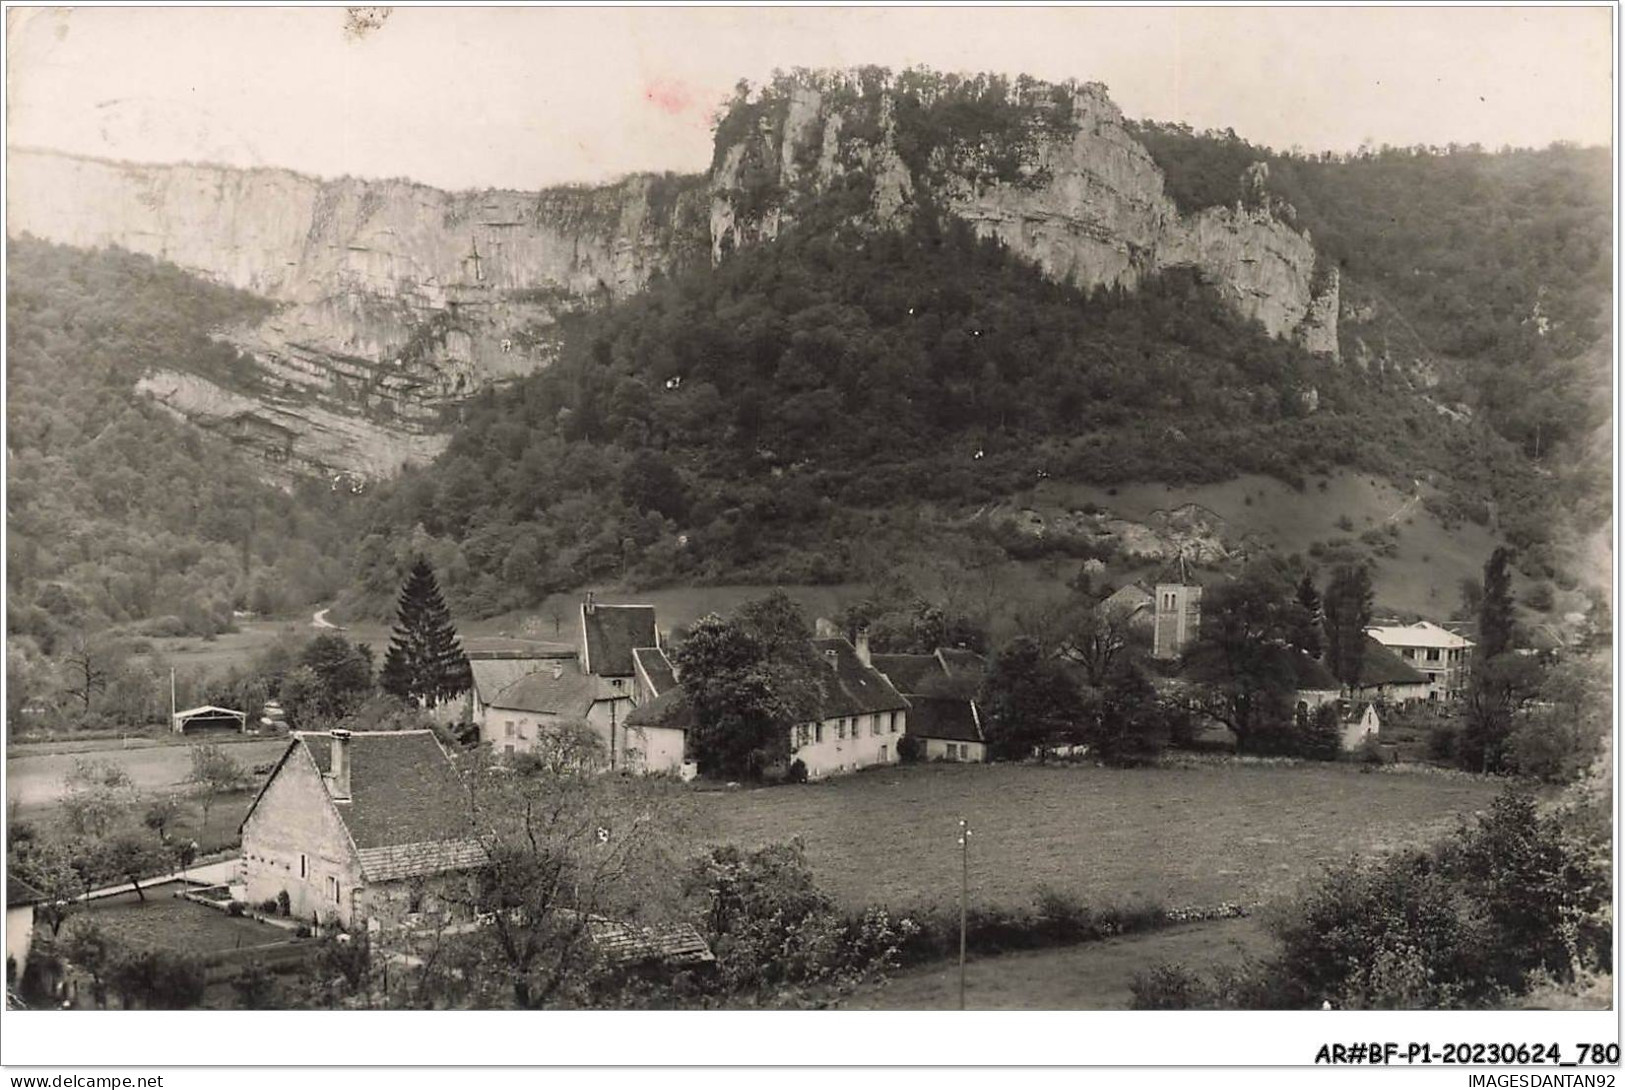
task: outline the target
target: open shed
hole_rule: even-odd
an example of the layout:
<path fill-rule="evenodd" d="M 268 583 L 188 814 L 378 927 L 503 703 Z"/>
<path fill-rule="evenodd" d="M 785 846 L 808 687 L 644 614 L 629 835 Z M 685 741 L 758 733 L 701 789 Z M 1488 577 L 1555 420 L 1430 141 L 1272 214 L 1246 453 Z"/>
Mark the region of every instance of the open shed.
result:
<path fill-rule="evenodd" d="M 179 734 L 223 733 L 227 732 L 246 733 L 246 712 L 212 706 L 201 706 L 174 713 L 172 717 L 172 731 Z"/>

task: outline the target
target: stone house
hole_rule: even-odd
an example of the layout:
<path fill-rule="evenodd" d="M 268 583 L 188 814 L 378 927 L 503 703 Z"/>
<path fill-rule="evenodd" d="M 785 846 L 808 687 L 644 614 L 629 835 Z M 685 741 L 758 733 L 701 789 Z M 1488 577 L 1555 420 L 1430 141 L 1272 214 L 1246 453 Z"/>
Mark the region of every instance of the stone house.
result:
<path fill-rule="evenodd" d="M 408 922 L 417 914 L 447 909 L 440 895 L 469 881 L 468 872 L 482 865 L 486 856 L 473 828 L 466 789 L 446 752 L 431 731 L 356 732 L 296 733 L 265 781 L 241 824 L 244 899 L 259 903 L 287 892 L 292 916 L 350 928 L 378 929 Z"/>
<path fill-rule="evenodd" d="M 976 696 L 987 667 L 985 657 L 962 649 L 939 648 L 932 654 L 873 654 L 872 663 L 909 702 L 907 735 L 921 741 L 921 757 L 926 760 L 982 762 L 986 759 L 986 748 Z"/>
<path fill-rule="evenodd" d="M 5 878 L 6 908 L 5 934 L 7 985 L 9 989 L 23 977 L 31 947 L 35 921 L 35 906 L 46 901 L 45 895 L 14 875 L 8 873 Z"/>
<path fill-rule="evenodd" d="M 802 760 L 809 777 L 815 779 L 877 765 L 898 763 L 897 744 L 907 729 L 909 702 L 873 664 L 866 635 L 860 634 L 855 644 L 842 637 L 813 638 L 810 642 L 814 651 L 830 672 L 819 679 L 822 692 L 817 719 L 791 727 L 790 747 L 792 758 Z"/>

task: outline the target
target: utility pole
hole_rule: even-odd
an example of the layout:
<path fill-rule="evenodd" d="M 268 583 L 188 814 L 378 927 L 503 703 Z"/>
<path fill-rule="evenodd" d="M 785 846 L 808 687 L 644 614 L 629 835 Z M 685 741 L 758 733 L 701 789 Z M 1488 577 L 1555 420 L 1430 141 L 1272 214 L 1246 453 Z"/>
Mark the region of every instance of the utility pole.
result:
<path fill-rule="evenodd" d="M 959 990 L 959 1010 L 966 1010 L 966 951 L 968 880 L 968 846 L 971 835 L 971 830 L 967 820 L 962 818 L 959 822 L 959 832 L 958 843 L 961 848 L 962 860 L 962 878 L 960 904 Z"/>
<path fill-rule="evenodd" d="M 176 699 L 176 668 L 172 666 L 170 670 L 171 676 L 171 716 L 168 726 L 170 731 L 175 730 L 175 716 L 177 712 Z"/>

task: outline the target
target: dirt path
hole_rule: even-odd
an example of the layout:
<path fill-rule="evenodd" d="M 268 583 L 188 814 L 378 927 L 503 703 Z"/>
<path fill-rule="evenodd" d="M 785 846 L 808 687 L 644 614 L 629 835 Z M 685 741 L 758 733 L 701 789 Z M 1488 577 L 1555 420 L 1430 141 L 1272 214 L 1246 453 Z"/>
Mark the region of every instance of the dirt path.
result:
<path fill-rule="evenodd" d="M 334 625 L 326 619 L 331 607 L 327 607 L 317 611 L 313 614 L 310 626 L 321 629 L 337 629 L 341 626 Z"/>

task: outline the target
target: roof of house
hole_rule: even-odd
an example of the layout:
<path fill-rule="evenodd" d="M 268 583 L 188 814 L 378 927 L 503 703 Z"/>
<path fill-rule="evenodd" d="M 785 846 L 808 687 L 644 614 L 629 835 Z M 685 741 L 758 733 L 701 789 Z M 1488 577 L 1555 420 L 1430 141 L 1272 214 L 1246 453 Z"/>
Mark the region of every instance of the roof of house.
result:
<path fill-rule="evenodd" d="M 982 742 L 983 738 L 973 704 L 970 700 L 957 698 L 924 696 L 911 698 L 911 706 L 908 717 L 907 732 L 920 737 L 953 741 Z"/>
<path fill-rule="evenodd" d="M 939 679 L 944 675 L 943 665 L 936 655 L 926 654 L 899 653 L 897 654 L 872 654 L 873 666 L 887 677 L 901 693 L 919 693 L 927 682 Z"/>
<path fill-rule="evenodd" d="M 582 616 L 586 648 L 585 670 L 601 676 L 631 676 L 634 672 L 633 650 L 637 648 L 657 646 L 654 606 L 645 605 L 610 605 L 598 603 L 583 603 Z"/>
<path fill-rule="evenodd" d="M 1120 610 L 1131 615 L 1151 606 L 1154 599 L 1153 593 L 1133 581 L 1120 587 L 1100 603 L 1100 608 L 1110 610 Z"/>
<path fill-rule="evenodd" d="M 550 667 L 528 673 L 496 693 L 487 703 L 492 708 L 563 716 L 586 717 L 596 697 L 596 685 L 594 679 L 582 673 L 572 664 L 562 665 L 557 673 Z"/>
<path fill-rule="evenodd" d="M 820 713 L 823 718 L 867 714 L 878 711 L 909 708 L 909 703 L 887 678 L 872 666 L 865 665 L 850 642 L 844 638 L 815 638 L 810 642 L 823 661 L 832 667 L 831 674 L 821 677 L 823 691 Z"/>
<path fill-rule="evenodd" d="M 1386 647 L 1415 647 L 1457 649 L 1475 646 L 1473 641 L 1452 632 L 1430 621 L 1419 621 L 1412 624 L 1368 627 L 1367 633 Z"/>
<path fill-rule="evenodd" d="M 677 682 L 675 669 L 663 649 L 656 647 L 640 647 L 633 650 L 634 661 L 639 671 L 646 679 L 656 695 L 662 694 L 676 686 Z"/>
<path fill-rule="evenodd" d="M 568 653 L 543 655 L 531 654 L 513 655 L 469 656 L 475 691 L 481 704 L 491 705 L 501 692 L 531 674 L 540 671 L 551 671 L 555 665 L 563 665 L 572 672 L 580 673 L 573 661 L 577 656 L 573 651 Z"/>
<path fill-rule="evenodd" d="M 334 800 L 334 808 L 357 850 L 365 877 L 378 881 L 477 866 L 485 856 L 475 835 L 465 787 L 450 759 L 430 730 L 389 732 L 355 732 L 350 735 L 350 794 L 347 801 Z M 248 811 L 251 816 L 269 787 L 295 753 L 304 751 L 324 777 L 331 771 L 333 736 L 327 733 L 296 733 Z"/>
<path fill-rule="evenodd" d="M 172 718 L 179 720 L 202 717 L 230 717 L 240 719 L 246 718 L 246 712 L 207 705 L 175 712 Z"/>
<path fill-rule="evenodd" d="M 634 708 L 625 718 L 624 725 L 628 728 L 651 727 L 686 730 L 695 729 L 698 725 L 697 713 L 680 686 L 663 692 L 653 700 Z"/>
<path fill-rule="evenodd" d="M 1336 692 L 1342 690 L 1342 685 L 1325 665 L 1301 650 L 1293 649 L 1291 659 L 1295 676 L 1295 686 L 1298 691 Z"/>
<path fill-rule="evenodd" d="M 24 907 L 42 903 L 48 899 L 45 894 L 18 877 L 8 874 L 5 881 L 7 908 Z"/>
<path fill-rule="evenodd" d="M 988 663 L 984 655 L 961 648 L 938 648 L 935 654 L 950 677 L 972 675 L 979 683 Z"/>
<path fill-rule="evenodd" d="M 1427 683 L 1427 678 L 1385 647 L 1376 639 L 1368 635 L 1365 639 L 1364 653 L 1361 667 L 1360 688 L 1384 685 L 1421 685 Z"/>
<path fill-rule="evenodd" d="M 595 916 L 588 919 L 588 932 L 593 942 L 610 961 L 622 964 L 635 963 L 662 962 L 673 964 L 692 964 L 715 961 L 714 955 L 694 925 L 685 923 L 639 926 Z"/>
<path fill-rule="evenodd" d="M 973 697 L 986 671 L 986 659 L 977 653 L 962 649 L 939 648 L 933 654 L 877 654 L 871 657 L 873 664 L 912 704 L 914 695 L 944 696 L 965 699 Z"/>

